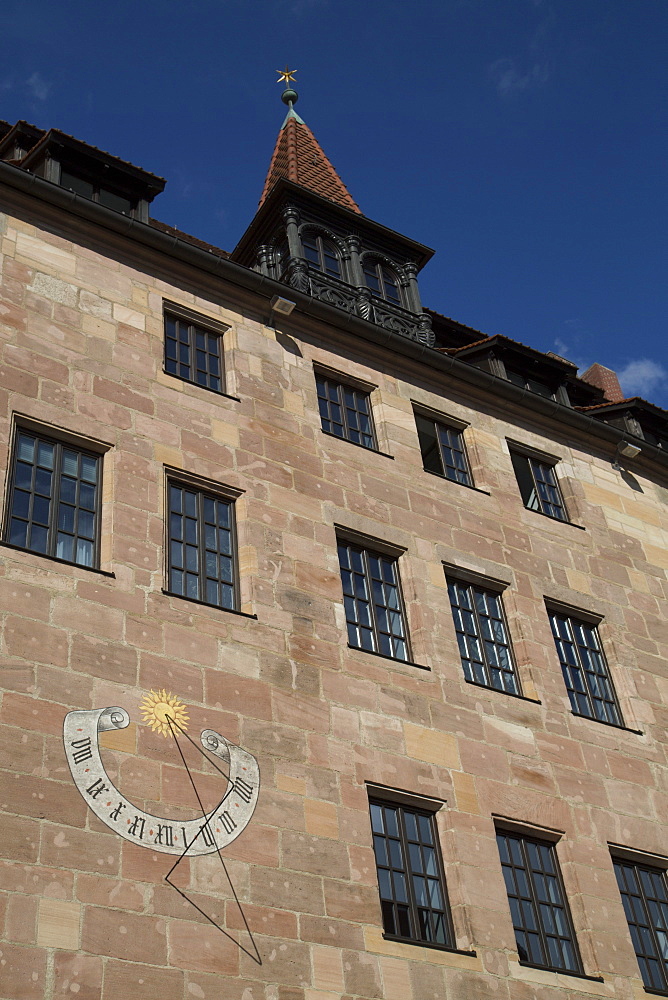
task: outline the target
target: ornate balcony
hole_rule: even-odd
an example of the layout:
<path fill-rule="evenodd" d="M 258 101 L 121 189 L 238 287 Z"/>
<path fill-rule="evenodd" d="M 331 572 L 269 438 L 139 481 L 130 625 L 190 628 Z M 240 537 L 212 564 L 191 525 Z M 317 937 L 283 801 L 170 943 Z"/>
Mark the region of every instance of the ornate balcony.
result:
<path fill-rule="evenodd" d="M 434 339 L 430 317 L 424 313 L 419 314 L 413 313 L 373 295 L 367 287 L 358 288 L 320 271 L 310 268 L 305 260 L 292 258 L 284 280 L 298 291 L 308 294 L 337 308 L 383 327 L 399 335 L 433 347 Z"/>

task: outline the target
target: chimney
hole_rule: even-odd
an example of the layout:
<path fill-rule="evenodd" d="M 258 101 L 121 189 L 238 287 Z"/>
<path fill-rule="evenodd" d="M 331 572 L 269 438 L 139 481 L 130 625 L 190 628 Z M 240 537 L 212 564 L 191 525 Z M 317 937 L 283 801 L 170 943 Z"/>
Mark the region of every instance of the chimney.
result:
<path fill-rule="evenodd" d="M 607 402 L 621 402 L 626 398 L 622 390 L 616 373 L 612 370 L 595 362 L 580 377 L 582 380 L 602 390 Z"/>

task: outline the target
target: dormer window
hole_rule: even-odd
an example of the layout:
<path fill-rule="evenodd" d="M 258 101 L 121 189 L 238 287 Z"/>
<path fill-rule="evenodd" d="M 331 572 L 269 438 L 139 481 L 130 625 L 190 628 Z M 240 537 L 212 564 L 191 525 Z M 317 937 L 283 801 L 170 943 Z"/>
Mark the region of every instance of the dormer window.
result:
<path fill-rule="evenodd" d="M 668 433 L 661 434 L 645 427 L 642 428 L 643 437 L 651 444 L 657 447 L 668 451 Z"/>
<path fill-rule="evenodd" d="M 112 210 L 130 216 L 134 214 L 136 203 L 127 198 L 64 169 L 61 169 L 60 185 L 86 198 L 103 205 Z"/>
<path fill-rule="evenodd" d="M 370 259 L 365 259 L 363 267 L 364 276 L 367 287 L 376 295 L 396 305 L 401 305 L 398 277 L 393 270 L 381 262 Z"/>
<path fill-rule="evenodd" d="M 518 386 L 548 398 L 554 398 L 554 390 L 544 382 L 528 376 L 516 370 L 509 369 L 506 364 L 506 376 L 509 381 Z"/>
<path fill-rule="evenodd" d="M 336 246 L 332 241 L 314 233 L 304 233 L 301 238 L 304 257 L 313 267 L 326 274 L 341 279 L 341 269 L 339 256 Z"/>

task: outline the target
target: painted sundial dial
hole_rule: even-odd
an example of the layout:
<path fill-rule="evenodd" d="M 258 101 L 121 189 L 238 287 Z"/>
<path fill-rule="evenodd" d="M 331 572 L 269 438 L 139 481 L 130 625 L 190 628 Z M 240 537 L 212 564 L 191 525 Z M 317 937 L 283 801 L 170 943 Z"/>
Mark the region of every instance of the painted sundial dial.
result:
<path fill-rule="evenodd" d="M 64 746 L 69 767 L 78 790 L 96 816 L 112 831 L 135 845 L 178 857 L 165 876 L 165 881 L 214 925 L 260 965 L 261 959 L 229 875 L 221 852 L 238 837 L 250 822 L 257 803 L 260 785 L 259 766 L 254 756 L 210 728 L 201 731 L 199 745 L 187 732 L 189 718 L 186 707 L 178 697 L 165 689 L 148 693 L 140 705 L 144 724 L 174 743 L 193 790 L 193 802 L 197 808 L 192 819 L 176 820 L 152 814 L 139 808 L 123 795 L 105 769 L 98 741 L 100 733 L 125 729 L 131 718 L 126 710 L 118 706 L 69 712 L 65 717 L 63 727 Z M 217 853 L 248 932 L 254 952 L 247 949 L 190 899 L 188 895 L 171 881 L 170 877 L 182 860 Z M 205 809 L 196 779 L 183 751 L 182 742 L 195 748 L 221 774 L 221 797 L 213 809 Z"/>

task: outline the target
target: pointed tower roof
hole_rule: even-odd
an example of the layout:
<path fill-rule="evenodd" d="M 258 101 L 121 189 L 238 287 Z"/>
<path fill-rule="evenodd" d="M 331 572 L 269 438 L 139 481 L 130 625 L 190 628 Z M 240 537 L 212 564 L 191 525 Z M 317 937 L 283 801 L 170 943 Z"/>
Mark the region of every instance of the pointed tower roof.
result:
<path fill-rule="evenodd" d="M 293 106 L 299 97 L 290 84 L 290 80 L 286 80 L 287 88 L 282 95 L 282 99 L 289 109 L 278 135 L 259 205 L 263 204 L 273 186 L 278 179 L 284 177 L 326 199 L 361 215 L 360 210 L 310 129 L 295 111 Z"/>

